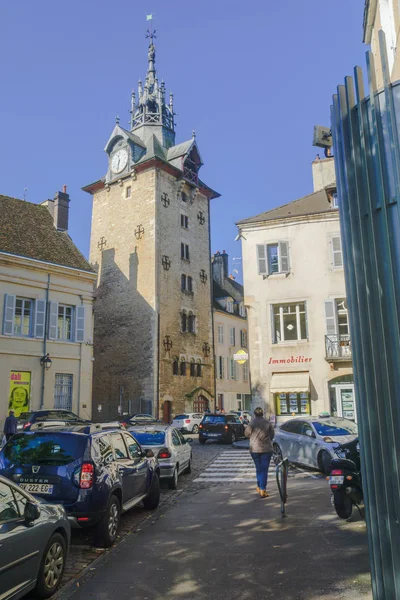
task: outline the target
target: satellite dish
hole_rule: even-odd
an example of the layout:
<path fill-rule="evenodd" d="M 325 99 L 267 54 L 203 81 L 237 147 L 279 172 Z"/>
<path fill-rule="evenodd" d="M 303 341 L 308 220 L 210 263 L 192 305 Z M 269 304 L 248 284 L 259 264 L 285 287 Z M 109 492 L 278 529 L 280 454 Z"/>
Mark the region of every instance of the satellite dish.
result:
<path fill-rule="evenodd" d="M 330 128 L 316 125 L 315 127 L 314 125 L 313 146 L 324 148 L 329 148 L 333 146 L 332 139 L 332 133 Z"/>

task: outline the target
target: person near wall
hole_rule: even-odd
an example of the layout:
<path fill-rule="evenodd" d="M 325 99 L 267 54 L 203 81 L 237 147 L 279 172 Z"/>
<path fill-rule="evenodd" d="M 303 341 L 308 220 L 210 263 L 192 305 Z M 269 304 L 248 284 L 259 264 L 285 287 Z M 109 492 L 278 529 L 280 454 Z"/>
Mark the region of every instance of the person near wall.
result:
<path fill-rule="evenodd" d="M 18 421 L 14 414 L 14 410 L 12 408 L 9 412 L 9 416 L 6 418 L 3 431 L 7 442 L 17 431 L 17 427 Z"/>
<path fill-rule="evenodd" d="M 245 429 L 245 436 L 250 440 L 250 452 L 256 467 L 257 487 L 257 492 L 264 498 L 269 496 L 266 490 L 268 479 L 268 471 L 273 452 L 273 448 L 272 441 L 274 437 L 274 429 L 272 423 L 264 418 L 262 408 L 259 407 L 254 410 L 254 416 L 250 423 Z"/>

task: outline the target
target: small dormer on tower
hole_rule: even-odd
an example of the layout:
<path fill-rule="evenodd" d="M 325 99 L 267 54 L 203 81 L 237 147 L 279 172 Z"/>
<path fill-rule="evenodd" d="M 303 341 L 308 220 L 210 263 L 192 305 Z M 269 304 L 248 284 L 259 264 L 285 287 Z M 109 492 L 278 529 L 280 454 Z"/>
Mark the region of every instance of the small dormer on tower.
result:
<path fill-rule="evenodd" d="M 146 143 L 153 134 L 157 137 L 162 146 L 167 149 L 175 145 L 175 129 L 173 105 L 173 96 L 171 92 L 168 105 L 166 102 L 166 90 L 164 81 L 159 82 L 157 77 L 155 65 L 155 57 L 156 53 L 154 43 L 155 33 L 149 34 L 150 42 L 148 49 L 148 67 L 144 85 L 139 79 L 138 88 L 138 100 L 136 104 L 136 94 L 132 91 L 131 106 L 131 131 L 138 136 Z"/>

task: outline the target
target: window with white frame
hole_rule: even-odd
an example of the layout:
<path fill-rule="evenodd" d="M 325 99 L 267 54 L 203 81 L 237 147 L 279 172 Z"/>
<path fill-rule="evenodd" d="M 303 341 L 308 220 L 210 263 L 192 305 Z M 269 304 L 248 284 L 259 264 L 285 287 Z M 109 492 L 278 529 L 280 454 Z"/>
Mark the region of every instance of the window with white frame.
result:
<path fill-rule="evenodd" d="M 224 379 L 225 375 L 224 370 L 224 358 L 223 356 L 219 356 L 218 359 L 217 368 L 218 366 L 218 378 L 220 379 Z"/>
<path fill-rule="evenodd" d="M 19 297 L 16 297 L 15 301 L 14 324 L 14 335 L 25 336 L 27 337 L 32 335 L 33 313 L 33 300 Z"/>
<path fill-rule="evenodd" d="M 280 343 L 286 341 L 304 340 L 307 339 L 307 327 L 306 306 L 306 302 L 297 303 L 278 305 L 272 305 L 272 315 L 273 343 Z"/>
<path fill-rule="evenodd" d="M 257 245 L 258 274 L 272 275 L 278 273 L 287 273 L 290 271 L 289 256 L 289 246 L 287 242 L 281 241 L 271 244 Z"/>
<path fill-rule="evenodd" d="M 339 208 L 338 198 L 338 194 L 336 192 L 332 194 L 331 199 L 331 208 L 334 209 Z"/>
<path fill-rule="evenodd" d="M 181 227 L 185 229 L 188 229 L 189 225 L 187 224 L 189 223 L 188 216 L 184 214 L 182 214 L 180 215 L 181 221 Z"/>
<path fill-rule="evenodd" d="M 239 315 L 243 317 L 246 317 L 246 310 L 245 306 L 241 303 L 239 306 Z"/>
<path fill-rule="evenodd" d="M 247 331 L 245 330 L 241 330 L 240 333 L 241 344 L 241 348 L 247 348 L 248 343 L 247 340 Z"/>
<path fill-rule="evenodd" d="M 184 243 L 181 243 L 181 259 L 189 261 L 190 259 L 189 245 Z"/>
<path fill-rule="evenodd" d="M 234 312 L 234 305 L 232 300 L 228 299 L 226 305 L 227 312 L 232 313 Z"/>
<path fill-rule="evenodd" d="M 231 356 L 229 359 L 228 357 L 229 373 L 229 379 L 234 380 L 236 379 L 236 365 L 235 361 Z"/>
<path fill-rule="evenodd" d="M 230 346 L 235 346 L 235 339 L 236 337 L 235 332 L 235 328 L 233 327 L 231 328 L 230 329 Z"/>
<path fill-rule="evenodd" d="M 245 362 L 242 366 L 243 382 L 248 382 L 249 380 L 249 369 L 248 362 Z"/>
<path fill-rule="evenodd" d="M 219 344 L 223 344 L 224 342 L 224 329 L 223 325 L 218 325 L 218 342 Z"/>
<path fill-rule="evenodd" d="M 73 321 L 73 307 L 65 305 L 58 304 L 58 310 L 57 333 L 57 339 L 68 341 L 72 340 L 73 333 L 73 329 L 72 325 Z"/>
<path fill-rule="evenodd" d="M 326 331 L 327 335 L 335 335 L 339 334 L 340 338 L 345 338 L 349 336 L 349 325 L 348 316 L 347 299 L 335 299 L 333 300 L 325 300 Z"/>
<path fill-rule="evenodd" d="M 333 267 L 336 268 L 342 268 L 343 266 L 343 259 L 342 252 L 341 239 L 340 235 L 336 235 L 331 237 L 332 255 Z"/>
<path fill-rule="evenodd" d="M 55 376 L 54 404 L 54 407 L 58 409 L 72 410 L 72 401 L 73 379 L 73 374 L 62 374 L 56 373 Z"/>

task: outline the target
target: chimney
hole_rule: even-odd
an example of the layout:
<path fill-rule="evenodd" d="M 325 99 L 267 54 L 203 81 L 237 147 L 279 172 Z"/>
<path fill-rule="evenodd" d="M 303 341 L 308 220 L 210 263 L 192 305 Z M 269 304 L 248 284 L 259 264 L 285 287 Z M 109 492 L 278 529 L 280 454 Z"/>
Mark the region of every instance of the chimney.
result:
<path fill-rule="evenodd" d="M 228 254 L 226 254 L 224 249 L 222 255 L 219 250 L 213 255 L 212 260 L 212 272 L 214 280 L 218 282 L 223 288 L 224 284 L 224 280 L 228 277 Z"/>
<path fill-rule="evenodd" d="M 54 210 L 53 214 L 54 224 L 57 229 L 61 231 L 68 231 L 69 205 L 70 200 L 66 185 L 64 184 L 62 192 L 56 192 L 54 199 Z"/>
<path fill-rule="evenodd" d="M 336 183 L 334 159 L 333 156 L 327 158 L 321 159 L 318 154 L 316 158 L 312 164 L 312 172 L 314 193 L 329 186 Z"/>
<path fill-rule="evenodd" d="M 224 277 L 227 278 L 228 276 L 229 271 L 228 260 L 228 254 L 223 249 L 222 255 L 224 271 Z"/>

